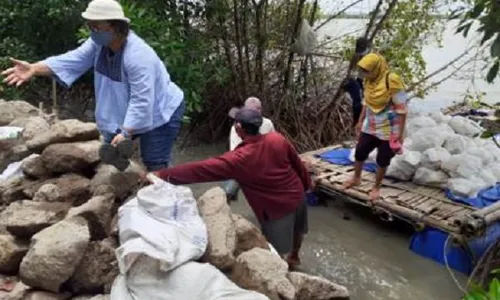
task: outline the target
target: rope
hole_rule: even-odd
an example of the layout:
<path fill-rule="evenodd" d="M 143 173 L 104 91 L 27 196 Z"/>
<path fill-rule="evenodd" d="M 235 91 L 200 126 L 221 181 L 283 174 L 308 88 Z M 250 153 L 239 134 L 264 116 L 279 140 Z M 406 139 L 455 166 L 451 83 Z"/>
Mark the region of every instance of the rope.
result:
<path fill-rule="evenodd" d="M 467 293 L 466 289 L 460 284 L 453 271 L 450 267 L 448 262 L 447 253 L 446 253 L 452 236 L 450 235 L 449 235 L 445 242 L 443 251 L 444 257 L 445 265 L 450 274 L 450 275 L 459 289 L 465 294 Z"/>

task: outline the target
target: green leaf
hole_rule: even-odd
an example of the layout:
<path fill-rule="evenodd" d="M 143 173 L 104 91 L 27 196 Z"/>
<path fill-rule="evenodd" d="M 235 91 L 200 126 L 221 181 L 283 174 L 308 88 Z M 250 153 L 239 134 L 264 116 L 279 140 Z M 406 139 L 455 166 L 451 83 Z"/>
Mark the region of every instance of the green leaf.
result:
<path fill-rule="evenodd" d="M 474 19 L 476 19 L 483 11 L 485 7 L 484 6 L 484 2 L 482 1 L 478 1 L 472 10 L 470 14 L 470 17 Z"/>
<path fill-rule="evenodd" d="M 480 43 L 480 45 L 483 45 L 484 43 L 492 38 L 496 32 L 495 30 L 489 29 L 485 29 L 483 37 Z"/>
<path fill-rule="evenodd" d="M 476 291 L 470 291 L 464 296 L 463 300 L 489 300 L 485 294 L 484 292 Z"/>
<path fill-rule="evenodd" d="M 500 55 L 500 34 L 497 34 L 495 41 L 493 43 L 490 48 L 490 52 L 492 57 L 499 57 Z"/>
<path fill-rule="evenodd" d="M 491 282 L 489 288 L 489 292 L 488 294 L 490 298 L 495 300 L 500 299 L 500 281 L 497 279 L 499 278 L 494 278 Z"/>
<path fill-rule="evenodd" d="M 498 73 L 499 69 L 500 66 L 499 61 L 496 61 L 492 67 L 488 71 L 486 79 L 488 83 L 492 83 L 496 77 Z"/>
<path fill-rule="evenodd" d="M 491 274 L 496 275 L 496 274 L 500 274 L 500 269 L 495 269 L 491 271 Z"/>

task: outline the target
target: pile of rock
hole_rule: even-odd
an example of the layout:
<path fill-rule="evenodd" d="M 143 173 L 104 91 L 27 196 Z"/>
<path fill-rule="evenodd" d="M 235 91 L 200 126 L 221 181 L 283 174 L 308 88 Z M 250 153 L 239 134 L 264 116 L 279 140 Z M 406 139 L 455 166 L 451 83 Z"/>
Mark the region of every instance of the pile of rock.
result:
<path fill-rule="evenodd" d="M 0 281 L 0 299 L 13 300 L 51 300 L 84 299 L 101 300 L 109 299 L 112 284 L 119 272 L 115 252 L 118 245 L 116 212 L 119 206 L 136 190 L 141 168 L 134 162 L 123 172 L 118 172 L 115 168 L 100 163 L 98 152 L 100 146 L 99 135 L 95 124 L 71 120 L 52 122 L 43 116 L 31 115 L 37 109 L 21 101 L 9 106 L 4 102 L 0 102 L 0 112 L 10 112 L 0 116 L 0 126 L 13 124 L 26 128 L 21 139 L 7 142 L 15 144 L 15 149 L 7 147 L 9 154 L 3 153 L 0 162 L 6 165 L 15 159 L 20 160 L 24 158 L 22 165 L 24 176 L 0 182 Z M 203 260 L 212 264 L 224 272 L 241 287 L 263 293 L 271 299 L 309 300 L 318 299 L 348 299 L 348 289 L 321 278 L 294 272 L 288 272 L 287 264 L 269 250 L 267 242 L 258 228 L 242 217 L 232 214 L 224 193 L 219 187 L 206 192 L 198 201 L 200 212 L 207 226 L 209 237 L 209 245 Z M 22 107 L 21 112 L 12 107 Z"/>

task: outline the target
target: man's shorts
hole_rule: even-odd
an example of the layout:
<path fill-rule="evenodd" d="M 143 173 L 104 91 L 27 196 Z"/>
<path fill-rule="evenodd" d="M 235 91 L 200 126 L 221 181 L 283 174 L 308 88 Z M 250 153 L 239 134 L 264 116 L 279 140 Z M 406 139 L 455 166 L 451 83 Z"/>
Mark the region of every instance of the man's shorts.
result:
<path fill-rule="evenodd" d="M 280 255 L 288 254 L 293 250 L 294 236 L 301 235 L 308 233 L 308 222 L 307 205 L 305 199 L 304 199 L 295 212 L 276 220 L 261 221 L 260 223 L 263 234 Z"/>
<path fill-rule="evenodd" d="M 389 141 L 379 139 L 375 136 L 366 133 L 362 133 L 356 146 L 355 155 L 355 160 L 364 162 L 372 151 L 377 148 L 378 152 L 377 153 L 376 161 L 378 166 L 382 168 L 385 168 L 389 166 L 392 159 L 395 155 L 394 151 L 390 147 Z"/>

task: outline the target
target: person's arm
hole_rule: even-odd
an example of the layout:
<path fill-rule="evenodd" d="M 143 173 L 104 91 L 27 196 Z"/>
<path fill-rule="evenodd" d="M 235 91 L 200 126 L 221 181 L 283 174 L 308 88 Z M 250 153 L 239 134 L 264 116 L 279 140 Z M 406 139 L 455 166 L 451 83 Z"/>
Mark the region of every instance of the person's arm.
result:
<path fill-rule="evenodd" d="M 188 163 L 154 172 L 154 174 L 164 180 L 173 184 L 188 184 L 206 182 L 210 182 L 226 180 L 235 178 L 237 175 L 235 171 L 235 160 L 238 158 L 233 153 L 227 152 L 221 156 L 195 162 Z"/>
<path fill-rule="evenodd" d="M 311 177 L 308 170 L 307 169 L 298 154 L 294 147 L 288 141 L 284 141 L 286 142 L 287 151 L 291 164 L 292 167 L 298 175 L 302 182 L 305 191 L 310 190 L 312 187 Z"/>
<path fill-rule="evenodd" d="M 406 124 L 407 116 L 408 109 L 407 108 L 408 94 L 403 90 L 398 91 L 393 97 L 394 108 L 397 115 L 398 113 L 399 117 L 399 119 L 398 117 L 399 123 L 400 131 L 398 139 L 402 143 L 404 139 L 404 133 Z"/>
<path fill-rule="evenodd" d="M 155 96 L 154 85 L 155 87 L 156 74 L 155 63 L 150 57 L 136 61 L 131 61 L 125 62 L 126 73 L 128 74 L 128 80 L 130 88 L 130 97 L 126 115 L 123 125 L 123 128 L 131 134 L 136 131 L 149 128 L 153 125 L 153 107 Z"/>
<path fill-rule="evenodd" d="M 98 46 L 90 39 L 88 39 L 81 45 L 75 49 L 60 55 L 50 57 L 40 62 L 32 64 L 36 76 L 53 76 L 59 83 L 67 88 L 69 88 L 73 83 L 93 66 L 96 52 Z"/>

